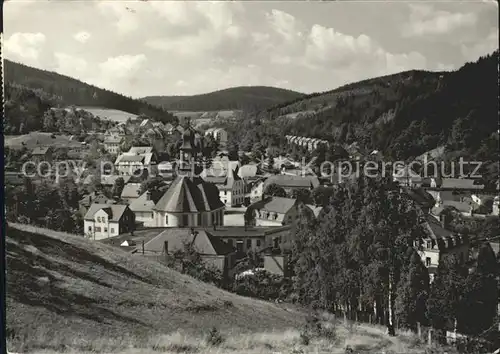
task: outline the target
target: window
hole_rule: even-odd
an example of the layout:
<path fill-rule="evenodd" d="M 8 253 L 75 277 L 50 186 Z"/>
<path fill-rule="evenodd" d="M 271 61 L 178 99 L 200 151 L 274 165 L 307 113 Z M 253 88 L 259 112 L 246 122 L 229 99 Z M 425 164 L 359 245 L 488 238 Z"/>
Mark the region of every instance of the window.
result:
<path fill-rule="evenodd" d="M 431 264 L 431 259 L 430 257 L 426 257 L 426 262 L 425 260 L 426 267 L 429 267 Z"/>
<path fill-rule="evenodd" d="M 167 226 L 169 222 L 168 219 L 168 215 L 165 215 L 165 223 Z"/>
<path fill-rule="evenodd" d="M 114 233 L 115 232 L 114 228 L 111 228 L 111 233 Z"/>
<path fill-rule="evenodd" d="M 261 240 L 257 239 L 259 240 L 256 240 L 256 246 L 259 247 L 261 246 Z"/>
<path fill-rule="evenodd" d="M 97 217 L 97 222 L 101 223 L 99 222 L 101 222 L 101 217 Z"/>
<path fill-rule="evenodd" d="M 90 225 L 88 228 L 88 231 L 92 231 L 92 227 Z"/>
<path fill-rule="evenodd" d="M 243 242 L 242 240 L 238 240 L 236 246 L 238 252 L 243 252 Z"/>
<path fill-rule="evenodd" d="M 95 227 L 95 231 L 97 232 L 101 232 L 101 227 Z"/>
<path fill-rule="evenodd" d="M 109 231 L 108 230 L 105 226 L 104 231 L 105 232 Z"/>
<path fill-rule="evenodd" d="M 251 249 L 252 247 L 252 243 L 251 239 L 247 239 L 246 244 L 247 249 Z"/>

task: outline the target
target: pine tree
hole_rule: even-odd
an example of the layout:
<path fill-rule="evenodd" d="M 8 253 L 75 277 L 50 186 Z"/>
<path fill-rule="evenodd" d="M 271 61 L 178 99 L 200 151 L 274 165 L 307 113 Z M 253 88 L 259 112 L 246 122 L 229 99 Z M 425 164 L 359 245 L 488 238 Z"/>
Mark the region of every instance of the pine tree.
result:
<path fill-rule="evenodd" d="M 464 302 L 461 311 L 461 324 L 460 328 L 465 334 L 478 335 L 485 331 L 493 326 L 495 320 L 498 297 L 498 287 L 497 280 L 498 268 L 495 255 L 489 243 L 485 243 L 480 248 L 477 261 L 477 266 L 474 272 L 469 275 L 465 289 Z"/>
<path fill-rule="evenodd" d="M 399 327 L 403 327 L 415 329 L 417 323 L 426 324 L 426 305 L 430 290 L 429 283 L 429 276 L 428 271 L 422 262 L 420 257 L 414 249 L 410 258 L 410 262 L 398 286 L 398 291 L 395 306 L 395 311 Z"/>
<path fill-rule="evenodd" d="M 466 287 L 466 270 L 458 261 L 454 255 L 444 255 L 440 260 L 436 275 L 432 284 L 429 297 L 427 304 L 427 315 L 433 328 L 441 330 L 443 335 L 445 330 L 454 330 L 454 325 L 459 316 L 460 309 L 463 303 L 464 295 L 464 291 Z"/>

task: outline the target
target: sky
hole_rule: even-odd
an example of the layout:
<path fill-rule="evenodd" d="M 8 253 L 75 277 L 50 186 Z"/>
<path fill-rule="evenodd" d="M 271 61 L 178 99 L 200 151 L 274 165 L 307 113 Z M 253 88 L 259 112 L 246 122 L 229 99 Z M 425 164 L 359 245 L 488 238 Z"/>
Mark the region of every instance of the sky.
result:
<path fill-rule="evenodd" d="M 5 58 L 31 66 L 64 74 L 94 85 L 137 98 L 152 95 L 193 95 L 238 86 L 258 85 L 279 87 L 307 93 L 329 90 L 347 83 L 413 69 L 440 71 L 457 69 L 467 62 L 498 49 L 498 5 L 497 1 L 444 2 L 306 1 L 129 1 L 7 0 L 4 4 L 3 54 Z"/>

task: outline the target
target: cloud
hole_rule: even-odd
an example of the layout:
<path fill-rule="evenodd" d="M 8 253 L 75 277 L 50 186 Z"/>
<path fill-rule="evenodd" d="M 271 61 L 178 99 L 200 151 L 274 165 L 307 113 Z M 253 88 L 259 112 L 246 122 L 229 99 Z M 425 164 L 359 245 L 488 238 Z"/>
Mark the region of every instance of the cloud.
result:
<path fill-rule="evenodd" d="M 140 70 L 143 64 L 147 61 L 147 57 L 143 54 L 139 54 L 137 55 L 123 55 L 115 57 L 109 58 L 106 61 L 99 64 L 99 67 L 102 73 L 108 76 L 115 78 L 125 78 L 136 73 Z"/>
<path fill-rule="evenodd" d="M 46 38 L 44 34 L 39 32 L 37 33 L 23 33 L 17 32 L 12 34 L 9 38 L 4 41 L 4 47 L 7 55 L 30 62 L 36 62 L 39 56 L 41 50 L 46 41 Z"/>
<path fill-rule="evenodd" d="M 112 18 L 116 21 L 114 24 L 120 34 L 126 34 L 134 31 L 139 28 L 139 16 L 136 14 L 140 7 L 140 3 L 128 2 L 123 2 L 114 0 L 116 1 L 101 1 L 97 2 L 97 6 L 101 13 Z"/>
<path fill-rule="evenodd" d="M 65 53 L 59 52 L 55 52 L 54 56 L 57 62 L 56 71 L 61 74 L 81 79 L 81 78 L 85 77 L 86 71 L 88 67 L 88 64 L 86 60 L 82 58 L 73 56 Z"/>
<path fill-rule="evenodd" d="M 87 42 L 90 39 L 91 35 L 89 32 L 83 31 L 78 31 L 73 37 L 75 40 L 83 44 Z"/>
<path fill-rule="evenodd" d="M 411 14 L 409 23 L 403 28 L 403 35 L 407 37 L 413 37 L 448 34 L 462 28 L 469 28 L 476 25 L 477 19 L 476 14 L 471 12 L 467 13 L 451 12 L 439 10 L 435 10 L 429 5 L 419 5 L 411 4 L 410 7 Z"/>
<path fill-rule="evenodd" d="M 487 37 L 470 45 L 462 44 L 460 49 L 462 54 L 467 61 L 475 61 L 480 57 L 493 52 L 499 49 L 499 37 L 498 30 L 493 30 Z"/>

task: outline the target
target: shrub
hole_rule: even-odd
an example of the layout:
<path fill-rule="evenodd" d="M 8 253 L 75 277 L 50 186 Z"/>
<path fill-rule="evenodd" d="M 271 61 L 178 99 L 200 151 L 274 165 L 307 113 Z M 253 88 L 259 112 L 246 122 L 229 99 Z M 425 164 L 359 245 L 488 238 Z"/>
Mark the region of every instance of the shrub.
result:
<path fill-rule="evenodd" d="M 217 329 L 218 328 L 213 327 L 209 332 L 206 339 L 206 343 L 211 346 L 217 346 L 223 343 L 224 339 L 221 334 Z"/>

